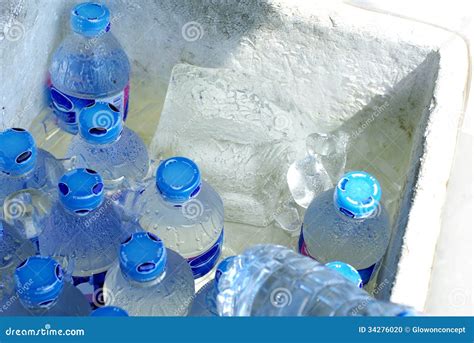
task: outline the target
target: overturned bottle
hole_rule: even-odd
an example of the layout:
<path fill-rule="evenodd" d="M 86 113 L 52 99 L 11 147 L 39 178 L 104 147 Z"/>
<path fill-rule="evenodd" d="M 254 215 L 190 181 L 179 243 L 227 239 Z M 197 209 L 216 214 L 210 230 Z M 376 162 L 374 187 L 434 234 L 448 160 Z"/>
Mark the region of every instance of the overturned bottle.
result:
<path fill-rule="evenodd" d="M 78 114 L 84 108 L 92 105 L 98 101 L 112 103 L 120 112 L 123 118 L 126 119 L 128 108 L 130 66 L 128 58 L 125 52 L 110 30 L 112 21 L 109 10 L 105 5 L 96 3 L 80 3 L 71 10 L 70 24 L 73 32 L 66 37 L 54 53 L 49 71 L 50 77 L 49 85 L 52 108 L 57 117 L 59 126 L 65 131 L 76 134 L 78 130 Z"/>
<path fill-rule="evenodd" d="M 218 284 L 217 307 L 220 316 L 407 316 L 416 314 L 408 307 L 374 299 L 366 292 L 338 272 L 294 251 L 282 246 L 270 245 L 258 245 L 248 249 L 232 261 L 227 271 L 221 275 Z"/>
<path fill-rule="evenodd" d="M 340 261 L 348 263 L 358 270 L 365 286 L 376 273 L 379 263 L 386 251 L 390 238 L 390 222 L 386 209 L 381 203 L 382 192 L 379 182 L 371 175 L 362 171 L 354 171 L 346 174 L 341 178 L 336 187 L 321 194 L 312 201 L 305 214 L 299 242 L 299 249 L 302 254 L 309 256 L 322 263 L 327 263 L 333 261 Z"/>
<path fill-rule="evenodd" d="M 206 317 L 213 316 L 218 316 L 217 307 L 218 282 L 222 274 L 227 271 L 231 263 L 235 256 L 230 256 L 220 262 L 217 267 L 214 280 L 212 280 L 205 284 L 196 294 L 190 311 L 189 316 L 202 316 Z"/>

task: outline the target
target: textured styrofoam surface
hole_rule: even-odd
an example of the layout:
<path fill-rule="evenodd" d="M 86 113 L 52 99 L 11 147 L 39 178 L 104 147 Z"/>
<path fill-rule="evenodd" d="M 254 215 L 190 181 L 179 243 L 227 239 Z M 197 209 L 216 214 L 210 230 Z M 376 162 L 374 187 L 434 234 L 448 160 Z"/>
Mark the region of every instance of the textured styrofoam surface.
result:
<path fill-rule="evenodd" d="M 134 77 L 150 87 L 167 82 L 173 66 L 180 61 L 211 68 L 227 68 L 255 75 L 276 85 L 267 95 L 269 101 L 277 102 L 283 110 L 300 114 L 319 130 L 326 131 L 342 126 L 354 136 L 347 167 L 367 169 L 380 178 L 395 219 L 392 243 L 379 279 L 377 295 L 423 308 L 439 226 L 439 215 L 444 199 L 459 119 L 461 115 L 467 68 L 467 55 L 465 45 L 457 36 L 429 26 L 326 1 L 242 1 L 238 2 L 206 0 L 201 1 L 167 0 L 142 3 L 122 0 L 109 2 L 112 11 L 118 19 L 113 28 L 132 60 Z M 46 1 L 40 8 L 33 2 L 11 15 L 16 0 L 0 3 L 1 23 L 14 19 L 23 26 L 24 31 L 20 39 L 3 38 L 0 42 L 2 61 L 1 80 L 9 80 L 0 84 L 2 114 L 0 125 L 25 125 L 40 111 L 44 78 L 49 54 L 60 38 L 71 2 Z"/>

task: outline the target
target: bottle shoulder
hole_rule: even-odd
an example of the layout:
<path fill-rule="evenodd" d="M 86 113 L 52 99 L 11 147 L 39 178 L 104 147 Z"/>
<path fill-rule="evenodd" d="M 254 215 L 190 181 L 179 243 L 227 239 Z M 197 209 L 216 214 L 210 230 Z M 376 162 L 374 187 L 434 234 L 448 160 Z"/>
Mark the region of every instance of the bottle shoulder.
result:
<path fill-rule="evenodd" d="M 105 286 L 112 294 L 119 288 L 126 298 L 132 294 L 137 297 L 140 297 L 140 293 L 145 293 L 149 294 L 153 292 L 162 293 L 173 292 L 173 288 L 178 287 L 191 295 L 194 294 L 194 278 L 190 266 L 184 258 L 173 250 L 167 248 L 167 259 L 164 277 L 159 277 L 155 280 L 143 283 L 131 281 L 124 277 L 123 273 L 121 272 L 120 265 L 118 261 L 113 265 L 107 273 L 105 282 Z"/>
<path fill-rule="evenodd" d="M 365 218 L 356 219 L 349 217 L 341 212 L 339 212 L 334 202 L 334 189 L 330 189 L 322 193 L 313 200 L 308 207 L 305 213 L 303 223 L 303 227 L 313 227 L 332 226 L 337 222 L 347 227 L 372 227 L 375 225 L 381 225 L 389 229 L 389 216 L 387 211 L 383 204 L 380 204 L 373 214 Z M 319 225 L 315 225 L 316 222 Z"/>
<path fill-rule="evenodd" d="M 189 225 L 191 221 L 201 222 L 211 214 L 224 221 L 224 212 L 223 201 L 217 192 L 207 183 L 203 180 L 199 193 L 194 197 L 183 203 L 173 203 L 165 200 L 157 188 L 154 177 L 146 184 L 144 192 L 140 195 L 140 201 L 145 208 L 144 215 L 157 215 L 164 218 L 168 217 L 177 219 L 176 216 L 183 217 L 183 224 Z"/>
<path fill-rule="evenodd" d="M 116 94 L 123 90 L 129 82 L 130 70 L 131 69 L 129 60 L 124 50 L 118 41 L 112 33 L 108 33 L 95 37 L 88 38 L 75 33 L 71 33 L 65 37 L 53 54 L 50 65 L 49 71 L 52 84 L 58 90 L 68 95 L 80 98 L 94 99 L 98 97 L 104 97 Z"/>
<path fill-rule="evenodd" d="M 114 204 L 114 202 L 108 197 L 105 198 L 101 205 L 96 209 L 85 215 L 78 215 L 71 212 L 64 208 L 59 199 L 56 198 L 46 224 L 47 228 L 63 227 L 68 230 L 76 231 L 80 228 L 80 232 L 84 231 L 84 235 L 98 229 L 104 234 L 110 231 L 120 232 L 122 215 L 123 214 L 121 208 Z"/>

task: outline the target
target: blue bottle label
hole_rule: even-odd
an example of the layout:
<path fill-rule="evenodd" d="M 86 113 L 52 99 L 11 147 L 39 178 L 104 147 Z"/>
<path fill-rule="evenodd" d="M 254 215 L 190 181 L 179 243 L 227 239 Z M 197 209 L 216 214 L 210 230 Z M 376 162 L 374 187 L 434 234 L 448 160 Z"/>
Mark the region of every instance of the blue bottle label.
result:
<path fill-rule="evenodd" d="M 113 104 L 122 114 L 125 121 L 128 113 L 129 85 L 128 85 L 119 93 L 109 97 L 93 99 L 83 99 L 72 96 L 60 91 L 48 80 L 48 86 L 49 90 L 51 107 L 59 121 L 60 126 L 65 130 L 71 133 L 76 134 L 78 131 L 77 122 L 78 124 L 78 116 L 81 110 L 85 107 L 91 106 L 97 102 L 107 102 Z"/>
<path fill-rule="evenodd" d="M 309 253 L 307 249 L 306 244 L 304 240 L 303 231 L 302 227 L 301 226 L 300 237 L 299 235 L 298 245 L 298 249 L 300 253 L 302 255 L 310 257 L 314 259 Z"/>
<path fill-rule="evenodd" d="M 364 269 L 359 269 L 358 271 L 360 275 L 362 280 L 362 284 L 365 285 L 369 282 L 377 269 L 379 263 L 376 263 Z"/>
<path fill-rule="evenodd" d="M 195 257 L 189 258 L 187 260 L 190 265 L 195 279 L 197 279 L 205 275 L 213 269 L 217 262 L 219 258 L 221 253 L 224 236 L 224 230 L 222 230 L 221 234 L 215 243 L 210 249 L 203 253 Z"/>
<path fill-rule="evenodd" d="M 357 270 L 359 273 L 361 277 L 362 281 L 362 285 L 365 286 L 371 279 L 379 264 L 379 262 L 378 262 L 366 268 Z M 316 260 L 313 256 L 311 256 L 307 248 L 304 238 L 303 232 L 303 228 L 301 228 L 298 244 L 298 249 L 300 253 L 301 254 L 307 256 Z"/>

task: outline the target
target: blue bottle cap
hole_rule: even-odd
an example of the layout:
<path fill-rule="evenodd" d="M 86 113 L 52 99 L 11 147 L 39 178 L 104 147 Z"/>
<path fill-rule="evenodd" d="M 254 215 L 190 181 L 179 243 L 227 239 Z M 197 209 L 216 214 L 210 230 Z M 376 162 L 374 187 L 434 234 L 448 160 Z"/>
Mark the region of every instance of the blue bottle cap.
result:
<path fill-rule="evenodd" d="M 79 133 L 84 140 L 92 144 L 107 144 L 116 141 L 120 135 L 123 129 L 123 125 L 122 116 L 119 110 L 114 105 L 103 102 L 98 102 L 96 103 L 84 108 L 79 115 Z"/>
<path fill-rule="evenodd" d="M 37 148 L 33 136 L 26 130 L 19 128 L 11 128 L 0 133 L 0 171 L 6 174 L 16 176 L 24 174 L 32 170 L 35 166 L 37 155 Z"/>
<path fill-rule="evenodd" d="M 161 275 L 165 270 L 167 259 L 167 254 L 166 249 L 161 239 L 151 233 L 145 232 L 139 232 L 131 235 L 126 241 L 121 244 L 120 251 L 120 267 L 123 274 L 128 279 L 139 282 L 147 282 L 155 279 Z"/>
<path fill-rule="evenodd" d="M 360 275 L 356 269 L 350 265 L 346 263 L 338 261 L 333 261 L 335 262 L 330 262 L 326 264 L 326 268 L 327 267 L 336 271 L 346 278 L 347 279 L 355 284 L 360 288 L 363 286 L 362 279 Z"/>
<path fill-rule="evenodd" d="M 337 208 L 344 214 L 353 218 L 365 218 L 370 216 L 379 207 L 382 194 L 382 191 L 379 183 L 375 177 L 363 171 L 353 171 L 346 174 L 341 178 L 336 187 L 334 197 Z"/>
<path fill-rule="evenodd" d="M 421 316 L 415 310 L 406 308 L 408 309 L 402 310 L 398 315 L 397 313 L 397 317 L 414 317 Z"/>
<path fill-rule="evenodd" d="M 27 259 L 17 267 L 15 273 L 16 291 L 23 305 L 29 308 L 48 308 L 56 302 L 62 291 L 64 285 L 63 276 L 63 271 L 59 263 L 50 257 L 36 256 L 32 256 Z"/>
<path fill-rule="evenodd" d="M 121 308 L 113 306 L 106 306 L 98 308 L 92 312 L 90 316 L 101 317 L 128 317 L 128 313 L 124 310 Z"/>
<path fill-rule="evenodd" d="M 102 32 L 106 32 L 109 30 L 110 18 L 110 12 L 106 6 L 98 3 L 87 2 L 79 4 L 72 9 L 71 14 L 71 26 L 74 32 L 75 32 L 88 37 L 97 36 Z"/>
<path fill-rule="evenodd" d="M 159 166 L 156 175 L 156 182 L 158 189 L 163 197 L 164 198 L 169 201 L 178 203 L 186 201 L 198 193 L 201 183 L 201 177 L 199 167 L 191 160 L 184 157 L 173 157 L 163 161 Z"/>
<path fill-rule="evenodd" d="M 231 256 L 224 259 L 218 264 L 215 275 L 215 283 L 217 284 L 222 274 L 228 271 L 232 265 L 233 261 L 235 260 L 236 256 Z"/>
<path fill-rule="evenodd" d="M 85 215 L 96 209 L 102 204 L 104 197 L 104 185 L 101 176 L 93 170 L 89 169 L 75 169 L 62 176 L 58 185 L 60 201 L 65 208 L 70 211 L 79 215 Z"/>

